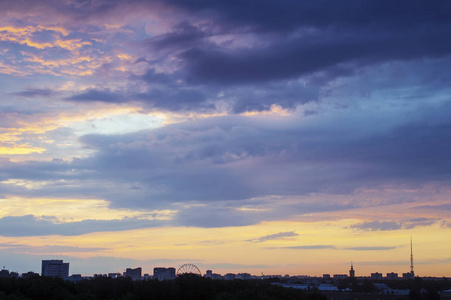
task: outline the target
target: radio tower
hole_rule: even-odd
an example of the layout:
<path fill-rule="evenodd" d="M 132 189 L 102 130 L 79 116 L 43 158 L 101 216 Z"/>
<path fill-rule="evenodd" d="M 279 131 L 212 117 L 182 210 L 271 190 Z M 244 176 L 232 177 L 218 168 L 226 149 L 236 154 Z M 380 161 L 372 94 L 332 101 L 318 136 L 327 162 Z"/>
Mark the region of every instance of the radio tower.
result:
<path fill-rule="evenodd" d="M 412 277 L 414 277 L 414 273 L 413 260 L 413 251 L 412 242 L 412 238 L 411 236 L 410 244 L 411 248 L 410 263 L 410 272 Z"/>

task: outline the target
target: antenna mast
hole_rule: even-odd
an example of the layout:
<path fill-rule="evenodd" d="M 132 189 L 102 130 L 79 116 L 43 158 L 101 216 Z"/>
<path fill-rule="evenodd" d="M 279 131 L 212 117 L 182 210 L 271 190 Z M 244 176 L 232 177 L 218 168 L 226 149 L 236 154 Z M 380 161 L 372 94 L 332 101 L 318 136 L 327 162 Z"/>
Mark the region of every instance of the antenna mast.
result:
<path fill-rule="evenodd" d="M 411 263 L 410 266 L 410 272 L 413 276 L 414 272 L 413 261 L 413 251 L 412 242 L 412 238 L 411 236 L 410 244 L 411 248 L 410 263 Z"/>

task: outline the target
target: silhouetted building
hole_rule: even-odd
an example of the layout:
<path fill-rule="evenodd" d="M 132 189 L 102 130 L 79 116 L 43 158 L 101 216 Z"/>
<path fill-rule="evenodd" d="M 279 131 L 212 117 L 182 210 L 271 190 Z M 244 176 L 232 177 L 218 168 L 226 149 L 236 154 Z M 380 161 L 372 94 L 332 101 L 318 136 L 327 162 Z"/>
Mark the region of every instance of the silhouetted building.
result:
<path fill-rule="evenodd" d="M 206 270 L 206 273 L 204 277 L 208 278 L 212 278 L 212 273 L 213 275 L 212 270 Z"/>
<path fill-rule="evenodd" d="M 127 268 L 125 272 L 123 274 L 124 277 L 129 277 L 133 280 L 141 280 L 142 269 L 143 268 L 139 267 L 134 269 L 131 268 Z"/>
<path fill-rule="evenodd" d="M 81 274 L 72 274 L 69 278 L 69 280 L 73 282 L 77 282 L 82 280 L 82 278 Z"/>
<path fill-rule="evenodd" d="M 220 279 L 224 279 L 224 276 L 220 275 L 222 274 L 213 273 L 211 276 L 212 279 L 216 280 Z"/>
<path fill-rule="evenodd" d="M 171 267 L 169 268 L 159 267 L 155 267 L 154 270 L 154 279 L 163 280 L 171 280 L 175 279 L 175 268 Z"/>
<path fill-rule="evenodd" d="M 334 280 L 344 279 L 348 278 L 348 275 L 346 274 L 334 274 L 333 277 Z"/>
<path fill-rule="evenodd" d="M 383 277 L 382 273 L 376 272 L 372 273 L 371 274 L 371 279 L 374 280 L 382 280 L 383 278 Z"/>
<path fill-rule="evenodd" d="M 59 277 L 62 278 L 67 279 L 69 276 L 69 263 L 64 263 L 63 260 L 42 260 L 41 276 Z"/>
<path fill-rule="evenodd" d="M 323 274 L 322 278 L 325 280 L 330 280 L 331 279 L 331 275 L 329 274 Z"/>
<path fill-rule="evenodd" d="M 231 273 L 227 273 L 225 276 L 225 280 L 232 280 L 236 278 L 236 274 Z"/>
<path fill-rule="evenodd" d="M 349 271 L 349 276 L 350 278 L 354 278 L 355 276 L 355 272 L 353 268 L 353 264 L 351 261 L 351 267 Z"/>
<path fill-rule="evenodd" d="M 123 276 L 122 275 L 121 273 L 108 273 L 108 277 L 112 278 L 116 278 L 115 279 Z"/>
<path fill-rule="evenodd" d="M 398 273 L 390 272 L 392 273 L 387 273 L 387 274 L 386 278 L 390 280 L 393 280 L 398 279 Z"/>
<path fill-rule="evenodd" d="M 406 280 L 413 279 L 415 278 L 414 273 L 410 272 L 406 272 L 408 273 L 403 273 L 402 277 L 404 278 L 402 279 L 408 279 Z"/>
<path fill-rule="evenodd" d="M 10 275 L 9 270 L 3 269 L 1 270 L 0 271 L 0 278 L 3 278 L 10 277 Z"/>
<path fill-rule="evenodd" d="M 239 273 L 236 277 L 236 278 L 244 280 L 248 280 L 251 279 L 251 275 L 248 273 Z"/>
<path fill-rule="evenodd" d="M 39 277 L 39 274 L 31 271 L 30 271 L 26 273 L 22 273 L 21 276 L 23 278 L 28 278 Z"/>

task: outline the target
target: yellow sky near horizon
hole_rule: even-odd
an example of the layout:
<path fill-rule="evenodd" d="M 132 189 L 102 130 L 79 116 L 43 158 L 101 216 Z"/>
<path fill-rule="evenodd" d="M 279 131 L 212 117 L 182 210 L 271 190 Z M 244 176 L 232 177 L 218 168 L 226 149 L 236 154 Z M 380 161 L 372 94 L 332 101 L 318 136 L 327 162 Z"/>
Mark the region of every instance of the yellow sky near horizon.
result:
<path fill-rule="evenodd" d="M 445 238 L 451 233 L 451 228 L 442 226 L 438 223 L 425 227 L 406 228 L 395 230 L 364 231 L 350 228 L 354 224 L 366 221 L 365 215 L 358 219 L 361 209 L 350 209 L 339 219 L 326 220 L 320 217 L 314 222 L 315 214 L 307 221 L 297 221 L 295 217 L 290 220 L 263 222 L 253 225 L 216 228 L 204 228 L 166 225 L 166 226 L 118 231 L 103 231 L 71 236 L 50 235 L 38 236 L 3 237 L 0 248 L 7 249 L 17 247 L 19 253 L 25 253 L 36 257 L 48 255 L 76 257 L 82 259 L 101 256 L 135 260 L 148 274 L 155 265 L 152 261 L 170 259 L 175 263 L 190 260 L 200 263 L 205 268 L 209 265 L 218 273 L 236 272 L 265 273 L 299 275 L 304 274 L 319 276 L 325 273 L 336 274 L 347 273 L 348 266 L 352 260 L 358 276 L 365 276 L 373 272 L 387 273 L 392 271 L 401 274 L 408 271 L 410 252 L 409 242 L 412 235 L 414 244 L 415 272 L 421 276 L 449 276 L 450 257 L 445 254 L 451 246 L 451 242 Z M 56 224 L 86 220 L 122 220 L 127 217 L 145 218 L 151 213 L 163 220 L 170 220 L 177 211 L 135 211 L 128 209 L 111 209 L 107 201 L 92 199 L 29 199 L 9 198 L 0 200 L 3 209 L 2 216 L 19 216 L 28 214 L 57 217 Z M 391 207 L 377 207 L 372 210 L 374 214 L 383 213 Z M 391 205 L 392 210 L 399 211 L 401 205 Z M 231 263 L 230 267 L 220 266 Z M 115 270 L 105 270 L 102 272 L 111 272 Z M 59 250 L 58 247 L 68 247 Z"/>

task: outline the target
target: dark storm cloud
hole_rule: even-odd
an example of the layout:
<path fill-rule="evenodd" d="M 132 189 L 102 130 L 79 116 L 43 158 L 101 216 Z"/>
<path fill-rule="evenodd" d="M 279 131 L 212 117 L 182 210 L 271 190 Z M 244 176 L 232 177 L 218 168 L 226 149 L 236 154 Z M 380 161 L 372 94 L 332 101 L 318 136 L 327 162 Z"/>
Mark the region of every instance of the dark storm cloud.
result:
<path fill-rule="evenodd" d="M 173 90 L 169 89 L 160 89 L 156 88 L 158 89 L 153 89 L 147 93 L 139 94 L 135 95 L 135 99 L 145 102 L 147 106 L 164 110 L 177 111 L 182 110 L 186 111 L 206 109 L 207 108 L 213 109 L 214 107 L 205 103 L 206 99 L 205 95 L 201 91 L 189 89 L 183 89 L 181 88 Z"/>
<path fill-rule="evenodd" d="M 133 76 L 130 78 L 135 79 L 140 79 L 150 84 L 163 84 L 170 83 L 174 81 L 175 80 L 171 79 L 170 75 L 162 73 L 158 73 L 153 69 L 148 69 L 145 74 L 140 76 Z"/>
<path fill-rule="evenodd" d="M 32 215 L 24 215 L 26 216 L 15 217 L 11 216 L 0 218 L 0 235 L 9 237 L 28 236 L 56 235 L 73 236 L 102 231 L 114 231 L 127 230 L 160 226 L 165 222 L 131 218 L 127 218 L 120 220 L 85 220 L 77 222 L 61 223 L 54 217 L 45 217 L 37 218 Z"/>
<path fill-rule="evenodd" d="M 286 1 L 278 3 L 268 1 L 260 2 L 235 2 L 209 1 L 200 3 L 173 1 L 172 3 L 194 12 L 203 11 L 199 16 L 208 16 L 208 12 L 212 14 L 216 26 L 221 28 L 221 33 L 241 33 L 237 28 L 242 27 L 244 32 L 252 32 L 264 40 L 267 46 L 260 47 L 228 49 L 213 46 L 202 38 L 212 35 L 208 26 L 204 31 L 185 22 L 175 28 L 173 32 L 152 38 L 150 42 L 159 49 L 166 48 L 186 49 L 181 57 L 186 65 L 188 75 L 201 81 L 242 84 L 248 82 L 273 80 L 297 77 L 317 71 L 326 71 L 333 67 L 341 66 L 343 74 L 352 73 L 354 69 L 363 65 L 395 60 L 406 60 L 418 58 L 443 56 L 450 54 L 451 46 L 443 38 L 449 30 L 451 23 L 445 14 L 450 13 L 443 9 L 443 1 L 425 4 L 418 1 L 402 1 L 395 4 L 388 1 L 346 1 L 347 5 L 340 5 L 332 1 L 322 1 L 318 3 Z M 266 35 L 265 32 L 276 32 L 284 38 Z"/>
<path fill-rule="evenodd" d="M 175 26 L 171 32 L 160 35 L 147 39 L 142 43 L 149 45 L 152 49 L 159 50 L 176 50 L 190 48 L 196 46 L 197 43 L 201 41 L 207 36 L 206 32 L 205 32 L 189 23 L 186 21 Z"/>
<path fill-rule="evenodd" d="M 229 98 L 221 100 L 228 102 L 235 113 L 268 110 L 274 103 L 286 108 L 293 108 L 306 102 L 320 100 L 321 91 L 337 78 L 353 76 L 363 68 L 391 62 L 430 59 L 449 56 L 451 52 L 451 45 L 443 38 L 451 28 L 451 23 L 447 17 L 449 8 L 441 1 L 425 4 L 418 1 L 402 1 L 395 3 L 387 1 L 353 1 L 341 6 L 332 1 L 321 1 L 317 3 L 287 1 L 276 3 L 269 1 L 258 2 L 188 1 L 173 1 L 164 3 L 187 12 L 187 19 L 173 27 L 170 31 L 153 37 L 142 42 L 142 46 L 150 48 L 151 55 L 160 54 L 158 61 L 164 61 L 168 57 L 178 57 L 172 64 L 177 67 L 179 79 L 215 103 L 220 100 L 213 97 L 228 88 Z M 183 106 L 184 98 L 177 97 L 178 105 L 162 107 L 169 109 L 187 109 L 191 98 L 187 97 L 187 104 Z M 303 84 L 286 84 L 302 78 Z M 150 70 L 148 81 L 157 80 Z M 247 88 L 256 95 L 250 95 L 241 89 Z M 274 84 L 279 84 L 281 88 L 274 88 Z M 177 90 L 181 86 L 171 86 Z"/>
<path fill-rule="evenodd" d="M 253 26 L 254 30 L 261 31 L 288 31 L 303 26 L 310 26 L 322 28 L 332 25 L 340 25 L 348 27 L 364 27 L 376 24 L 400 28 L 407 27 L 419 21 L 440 23 L 449 21 L 448 17 L 451 13 L 451 6 L 445 1 L 435 0 L 426 2 L 418 0 L 410 1 L 403 0 L 395 2 L 387 0 L 377 1 L 370 1 L 346 0 L 338 3 L 332 0 L 310 1 L 297 1 L 293 0 L 277 2 L 269 0 L 260 1 L 255 0 L 243 2 L 238 0 L 226 1 L 193 0 L 189 1 L 179 0 L 165 1 L 181 7 L 193 13 L 200 12 L 204 13 L 213 12 L 225 22 L 239 26 Z"/>
<path fill-rule="evenodd" d="M 65 5 L 56 1 L 46 1 L 41 5 L 48 6 L 56 15 L 66 17 L 76 25 L 81 25 L 88 20 L 98 20 L 104 25 L 109 18 L 124 17 L 124 12 L 145 11 L 153 12 L 164 7 L 170 25 L 159 33 L 139 42 L 142 48 L 135 63 L 144 62 L 149 64 L 149 71 L 143 75 L 127 77 L 129 85 L 125 91 L 114 91 L 102 89 L 90 89 L 65 98 L 74 101 L 100 101 L 110 103 L 142 101 L 150 108 L 179 111 L 211 111 L 225 102 L 233 113 L 270 110 L 272 103 L 291 109 L 311 101 L 318 101 L 324 98 L 324 89 L 332 85 L 336 78 L 347 78 L 359 73 L 364 68 L 388 63 L 433 60 L 451 55 L 451 45 L 445 38 L 451 27 L 449 5 L 442 1 L 432 1 L 425 3 L 418 1 L 365 1 L 349 0 L 342 4 L 327 0 L 312 3 L 304 1 L 285 1 L 276 3 L 270 1 L 173 1 L 100 1 Z M 105 76 L 115 68 L 112 62 L 97 70 L 96 75 Z M 441 78 L 446 84 L 449 70 L 423 78 Z M 135 86 L 137 80 L 147 83 L 145 91 Z M 4 10 L 20 8 L 16 4 L 4 5 Z M 227 96 L 219 99 L 217 95 L 224 91 Z"/>
<path fill-rule="evenodd" d="M 41 97 L 45 97 L 53 95 L 55 92 L 49 89 L 27 88 L 29 89 L 11 94 L 14 95 L 28 98 Z"/>
<path fill-rule="evenodd" d="M 215 107 L 211 104 L 207 103 L 207 99 L 206 94 L 211 92 L 184 84 L 177 83 L 178 78 L 178 74 L 172 74 L 158 73 L 153 69 L 149 69 L 145 74 L 138 76 L 134 75 L 129 78 L 132 81 L 142 81 L 148 84 L 148 90 L 145 92 L 138 92 L 131 88 L 123 88 L 122 90 L 96 89 L 90 89 L 73 95 L 64 99 L 70 101 L 77 101 L 84 102 L 97 101 L 109 103 L 119 103 L 135 101 L 142 102 L 148 108 L 172 111 L 194 111 L 211 110 Z"/>
<path fill-rule="evenodd" d="M 90 89 L 83 92 L 74 95 L 70 97 L 66 98 L 66 100 L 75 101 L 82 101 L 80 102 L 89 101 L 93 101 L 110 102 L 115 103 L 122 102 L 126 101 L 126 100 L 122 94 L 122 93 L 109 90 L 104 90 Z"/>
<path fill-rule="evenodd" d="M 5 162 L 1 163 L 0 178 L 4 182 L 10 178 L 29 180 L 49 181 L 46 186 L 30 190 L 25 187 L 1 183 L 3 194 L 11 193 L 60 196 L 70 193 L 85 198 L 88 194 L 112 201 L 112 205 L 127 207 L 163 207 L 169 203 L 189 201 L 203 201 L 207 202 L 241 200 L 272 195 L 307 195 L 311 193 L 349 193 L 362 186 L 374 186 L 396 182 L 407 184 L 446 181 L 451 175 L 448 151 L 451 145 L 451 124 L 448 119 L 449 104 L 431 110 L 423 109 L 417 112 L 416 120 L 434 120 L 423 126 L 417 125 L 417 121 L 373 134 L 355 135 L 341 119 L 331 121 L 327 127 L 310 125 L 298 126 L 299 117 L 292 117 L 283 122 L 273 122 L 270 127 L 262 120 L 236 116 L 218 117 L 169 125 L 156 129 L 121 135 L 88 135 L 80 139 L 85 148 L 97 151 L 90 156 L 70 162 L 56 160 L 51 162 Z M 178 214 L 179 222 L 199 226 L 212 226 L 208 215 L 216 216 L 218 226 L 226 226 L 231 223 L 222 218 L 227 215 L 239 224 L 252 224 L 266 215 L 233 210 L 240 203 L 233 203 L 232 208 L 222 207 L 224 214 L 216 213 L 210 208 L 192 208 L 192 213 L 204 211 L 204 217 L 195 218 L 187 210 Z M 337 204 L 301 203 L 275 209 L 276 214 L 340 210 L 354 208 L 356 203 Z M 373 126 L 372 122 L 359 124 L 364 128 Z M 400 227 L 398 223 L 384 224 Z M 111 187 L 111 182 L 115 182 L 115 187 Z M 346 119 L 352 125 L 353 121 Z"/>
<path fill-rule="evenodd" d="M 449 55 L 451 51 L 451 45 L 442 40 L 451 27 L 449 25 L 444 28 L 440 26 L 409 32 L 394 32 L 375 29 L 366 31 L 357 29 L 353 32 L 334 32 L 333 30 L 311 36 L 290 38 L 283 40 L 276 40 L 267 47 L 256 49 L 239 49 L 233 50 L 203 49 L 198 47 L 187 50 L 181 57 L 187 65 L 188 74 L 202 81 L 224 83 L 244 84 L 248 82 L 274 80 L 293 78 L 320 71 L 330 71 L 340 66 L 341 72 L 335 72 L 334 76 L 351 74 L 361 66 L 396 60 L 406 60 Z"/>

